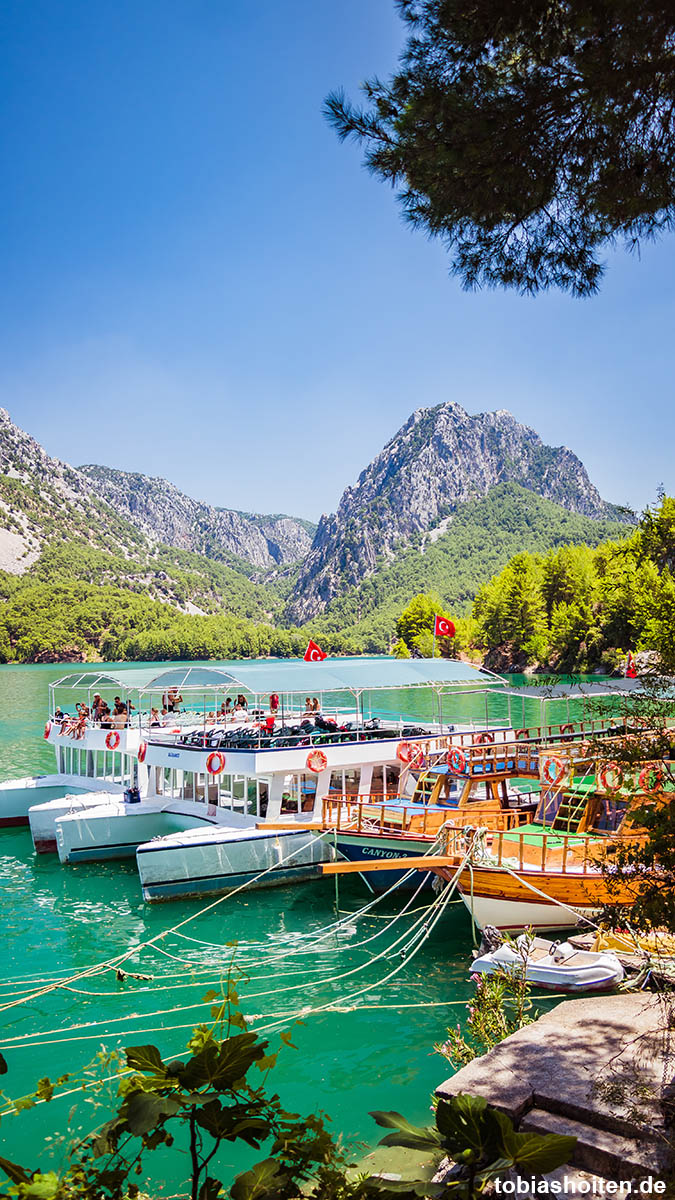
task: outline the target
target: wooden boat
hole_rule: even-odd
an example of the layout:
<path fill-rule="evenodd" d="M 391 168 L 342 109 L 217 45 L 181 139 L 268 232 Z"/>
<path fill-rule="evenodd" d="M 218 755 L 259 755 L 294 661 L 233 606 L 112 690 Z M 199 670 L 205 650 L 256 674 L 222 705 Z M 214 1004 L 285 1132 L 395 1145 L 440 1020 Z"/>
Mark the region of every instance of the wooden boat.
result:
<path fill-rule="evenodd" d="M 528 983 L 535 987 L 564 992 L 609 991 L 624 979 L 624 970 L 616 954 L 609 950 L 595 952 L 578 949 L 567 941 L 559 943 L 524 934 L 516 940 L 515 946 L 506 942 L 474 959 L 471 971 L 476 974 L 493 974 L 498 971 L 523 972 Z"/>
<path fill-rule="evenodd" d="M 608 771 L 606 761 L 589 764 L 583 777 L 575 775 L 580 760 L 578 748 L 565 760 L 560 746 L 553 758 L 564 762 L 564 771 L 558 773 L 566 782 L 565 786 L 543 788 L 540 803 L 534 820 L 513 830 L 495 832 L 488 848 L 482 833 L 476 836 L 472 859 L 460 876 L 459 888 L 466 905 L 480 929 L 489 925 L 513 933 L 530 928 L 541 931 L 571 928 L 587 919 L 592 920 L 607 903 L 629 905 L 636 900 L 640 880 L 612 881 L 611 888 L 602 869 L 608 846 L 636 845 L 644 841 L 644 834 L 634 826 L 631 813 L 642 804 L 671 802 L 665 793 L 630 792 L 622 779 Z M 632 767 L 633 781 L 653 782 L 654 778 L 662 779 L 658 763 L 638 763 Z M 541 771 L 546 781 L 549 769 L 547 757 L 542 759 Z"/>

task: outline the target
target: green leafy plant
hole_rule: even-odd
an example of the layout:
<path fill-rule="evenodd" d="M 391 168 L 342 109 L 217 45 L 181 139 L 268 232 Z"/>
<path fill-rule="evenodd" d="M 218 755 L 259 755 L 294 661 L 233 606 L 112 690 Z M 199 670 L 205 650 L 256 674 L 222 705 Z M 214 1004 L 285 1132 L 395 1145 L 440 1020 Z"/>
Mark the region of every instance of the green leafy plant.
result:
<path fill-rule="evenodd" d="M 482 1192 L 488 1184 L 513 1169 L 533 1174 L 549 1172 L 568 1162 L 576 1143 L 576 1138 L 550 1134 L 518 1133 L 507 1115 L 488 1105 L 483 1097 L 460 1093 L 449 1100 L 441 1100 L 436 1111 L 437 1127 L 415 1127 L 397 1112 L 375 1112 L 371 1114 L 380 1126 L 394 1130 L 381 1140 L 381 1145 L 408 1147 L 417 1150 L 444 1151 L 457 1167 L 443 1182 L 418 1181 L 413 1183 L 402 1181 L 399 1189 L 388 1181 L 386 1186 L 390 1193 L 433 1198 L 460 1196 L 469 1200 Z"/>
<path fill-rule="evenodd" d="M 538 1013 L 532 1009 L 531 989 L 526 977 L 523 954 L 523 965 L 516 964 L 512 967 L 503 967 L 491 974 L 475 974 L 471 977 L 476 986 L 475 995 L 467 1005 L 468 1037 L 463 1033 L 461 1025 L 448 1029 L 446 1040 L 434 1048 L 455 1067 L 465 1066 L 476 1057 L 487 1053 L 511 1034 L 537 1019 Z"/>

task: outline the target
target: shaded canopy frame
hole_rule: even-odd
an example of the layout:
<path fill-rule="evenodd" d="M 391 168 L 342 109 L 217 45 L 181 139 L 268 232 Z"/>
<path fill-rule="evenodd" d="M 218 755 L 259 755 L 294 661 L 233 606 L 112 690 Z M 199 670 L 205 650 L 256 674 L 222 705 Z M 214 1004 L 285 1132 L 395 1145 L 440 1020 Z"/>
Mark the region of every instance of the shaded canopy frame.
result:
<path fill-rule="evenodd" d="M 446 690 L 458 694 L 503 690 L 506 682 L 495 673 L 454 660 L 430 659 L 399 660 L 384 657 L 378 658 L 356 658 L 326 659 L 319 663 L 282 659 L 269 659 L 232 665 L 182 665 L 161 669 L 153 668 L 71 672 L 50 684 L 52 699 L 56 689 L 86 687 L 90 694 L 95 688 L 118 687 L 144 695 L 174 688 L 191 693 L 210 691 L 216 693 L 237 689 L 257 697 L 278 692 L 290 696 L 344 692 L 352 693 L 358 708 L 363 692 L 431 687 L 436 694 L 440 708 L 440 697 Z"/>
<path fill-rule="evenodd" d="M 512 714 L 511 705 L 512 699 L 517 699 L 522 704 L 522 724 L 526 727 L 525 712 L 525 702 L 530 699 L 538 702 L 540 715 L 539 724 L 541 728 L 546 725 L 546 704 L 560 701 L 565 702 L 568 722 L 571 721 L 570 710 L 570 701 L 589 701 L 606 699 L 625 700 L 646 698 L 653 694 L 644 686 L 644 681 L 638 678 L 633 679 L 623 677 L 594 682 L 577 682 L 565 684 L 548 683 L 537 686 L 524 686 L 516 688 L 506 688 L 500 693 L 507 698 L 509 707 L 509 722 L 515 724 Z M 675 679 L 669 678 L 661 681 L 663 685 L 660 698 L 675 703 Z"/>

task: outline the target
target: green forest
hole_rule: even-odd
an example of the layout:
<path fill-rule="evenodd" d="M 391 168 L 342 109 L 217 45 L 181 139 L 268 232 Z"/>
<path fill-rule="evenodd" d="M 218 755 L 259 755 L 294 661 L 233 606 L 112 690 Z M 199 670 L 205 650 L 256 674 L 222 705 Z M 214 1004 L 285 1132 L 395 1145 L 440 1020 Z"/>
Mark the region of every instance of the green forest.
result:
<path fill-rule="evenodd" d="M 469 620 L 460 623 L 460 645 L 498 666 L 501 661 L 522 665 L 535 664 L 562 672 L 620 668 L 628 650 L 657 652 L 661 657 L 671 662 L 675 640 L 675 499 L 662 496 L 659 505 L 643 514 L 635 531 L 620 540 L 608 540 L 595 547 L 572 544 L 540 555 L 524 552 L 515 555 L 506 567 L 479 588 Z"/>
<path fill-rule="evenodd" d="M 665 497 L 634 526 L 615 521 L 598 522 L 567 511 L 518 486 L 505 483 L 484 498 L 464 505 L 434 533 L 422 536 L 392 562 L 383 562 L 373 576 L 335 601 L 326 612 L 298 630 L 284 622 L 284 602 L 293 585 L 293 571 L 265 583 L 252 580 L 233 565 L 163 546 L 133 558 L 77 538 L 53 541 L 21 577 L 0 571 L 0 662 L 197 659 L 301 655 L 311 635 L 330 653 L 432 653 L 423 623 L 407 646 L 400 619 L 415 595 L 432 596 L 424 611 L 441 611 L 454 618 L 458 637 L 438 650 L 484 660 L 496 669 L 534 665 L 558 671 L 616 669 L 628 649 L 661 649 L 675 628 L 675 500 Z"/>

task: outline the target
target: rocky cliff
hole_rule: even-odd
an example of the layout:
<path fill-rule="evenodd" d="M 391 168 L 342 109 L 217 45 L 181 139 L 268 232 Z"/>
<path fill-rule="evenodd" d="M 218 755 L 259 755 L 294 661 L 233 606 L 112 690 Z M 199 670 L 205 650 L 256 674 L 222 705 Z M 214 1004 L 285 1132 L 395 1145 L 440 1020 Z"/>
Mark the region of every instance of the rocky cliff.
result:
<path fill-rule="evenodd" d="M 310 548 L 312 527 L 305 522 L 282 515 L 265 516 L 248 514 L 211 506 L 191 499 L 166 480 L 94 465 L 86 465 L 79 468 L 97 495 L 133 524 L 150 540 L 197 552 L 211 558 L 220 556 L 223 551 L 246 561 L 261 570 L 298 561 L 306 556 Z"/>
<path fill-rule="evenodd" d="M 195 552 L 209 559 L 237 559 L 242 571 L 267 570 L 299 561 L 309 550 L 314 529 L 309 523 L 282 515 L 254 515 L 210 507 L 186 496 L 167 481 L 96 466 L 76 468 L 49 456 L 36 440 L 13 423 L 7 411 L 0 408 L 0 568 L 21 575 L 34 563 L 47 543 L 76 537 L 127 557 L 160 544 Z"/>
<path fill-rule="evenodd" d="M 421 535 L 432 534 L 448 525 L 458 504 L 485 496 L 497 484 L 514 482 L 573 512 L 601 520 L 615 514 L 615 510 L 603 501 L 580 460 L 567 448 L 546 446 L 536 432 L 516 421 L 506 409 L 470 416 L 459 404 L 449 403 L 416 411 L 342 497 L 336 514 L 321 518 L 310 553 L 305 559 L 288 616 L 299 623 L 316 615 L 347 588 L 355 585 Z"/>

